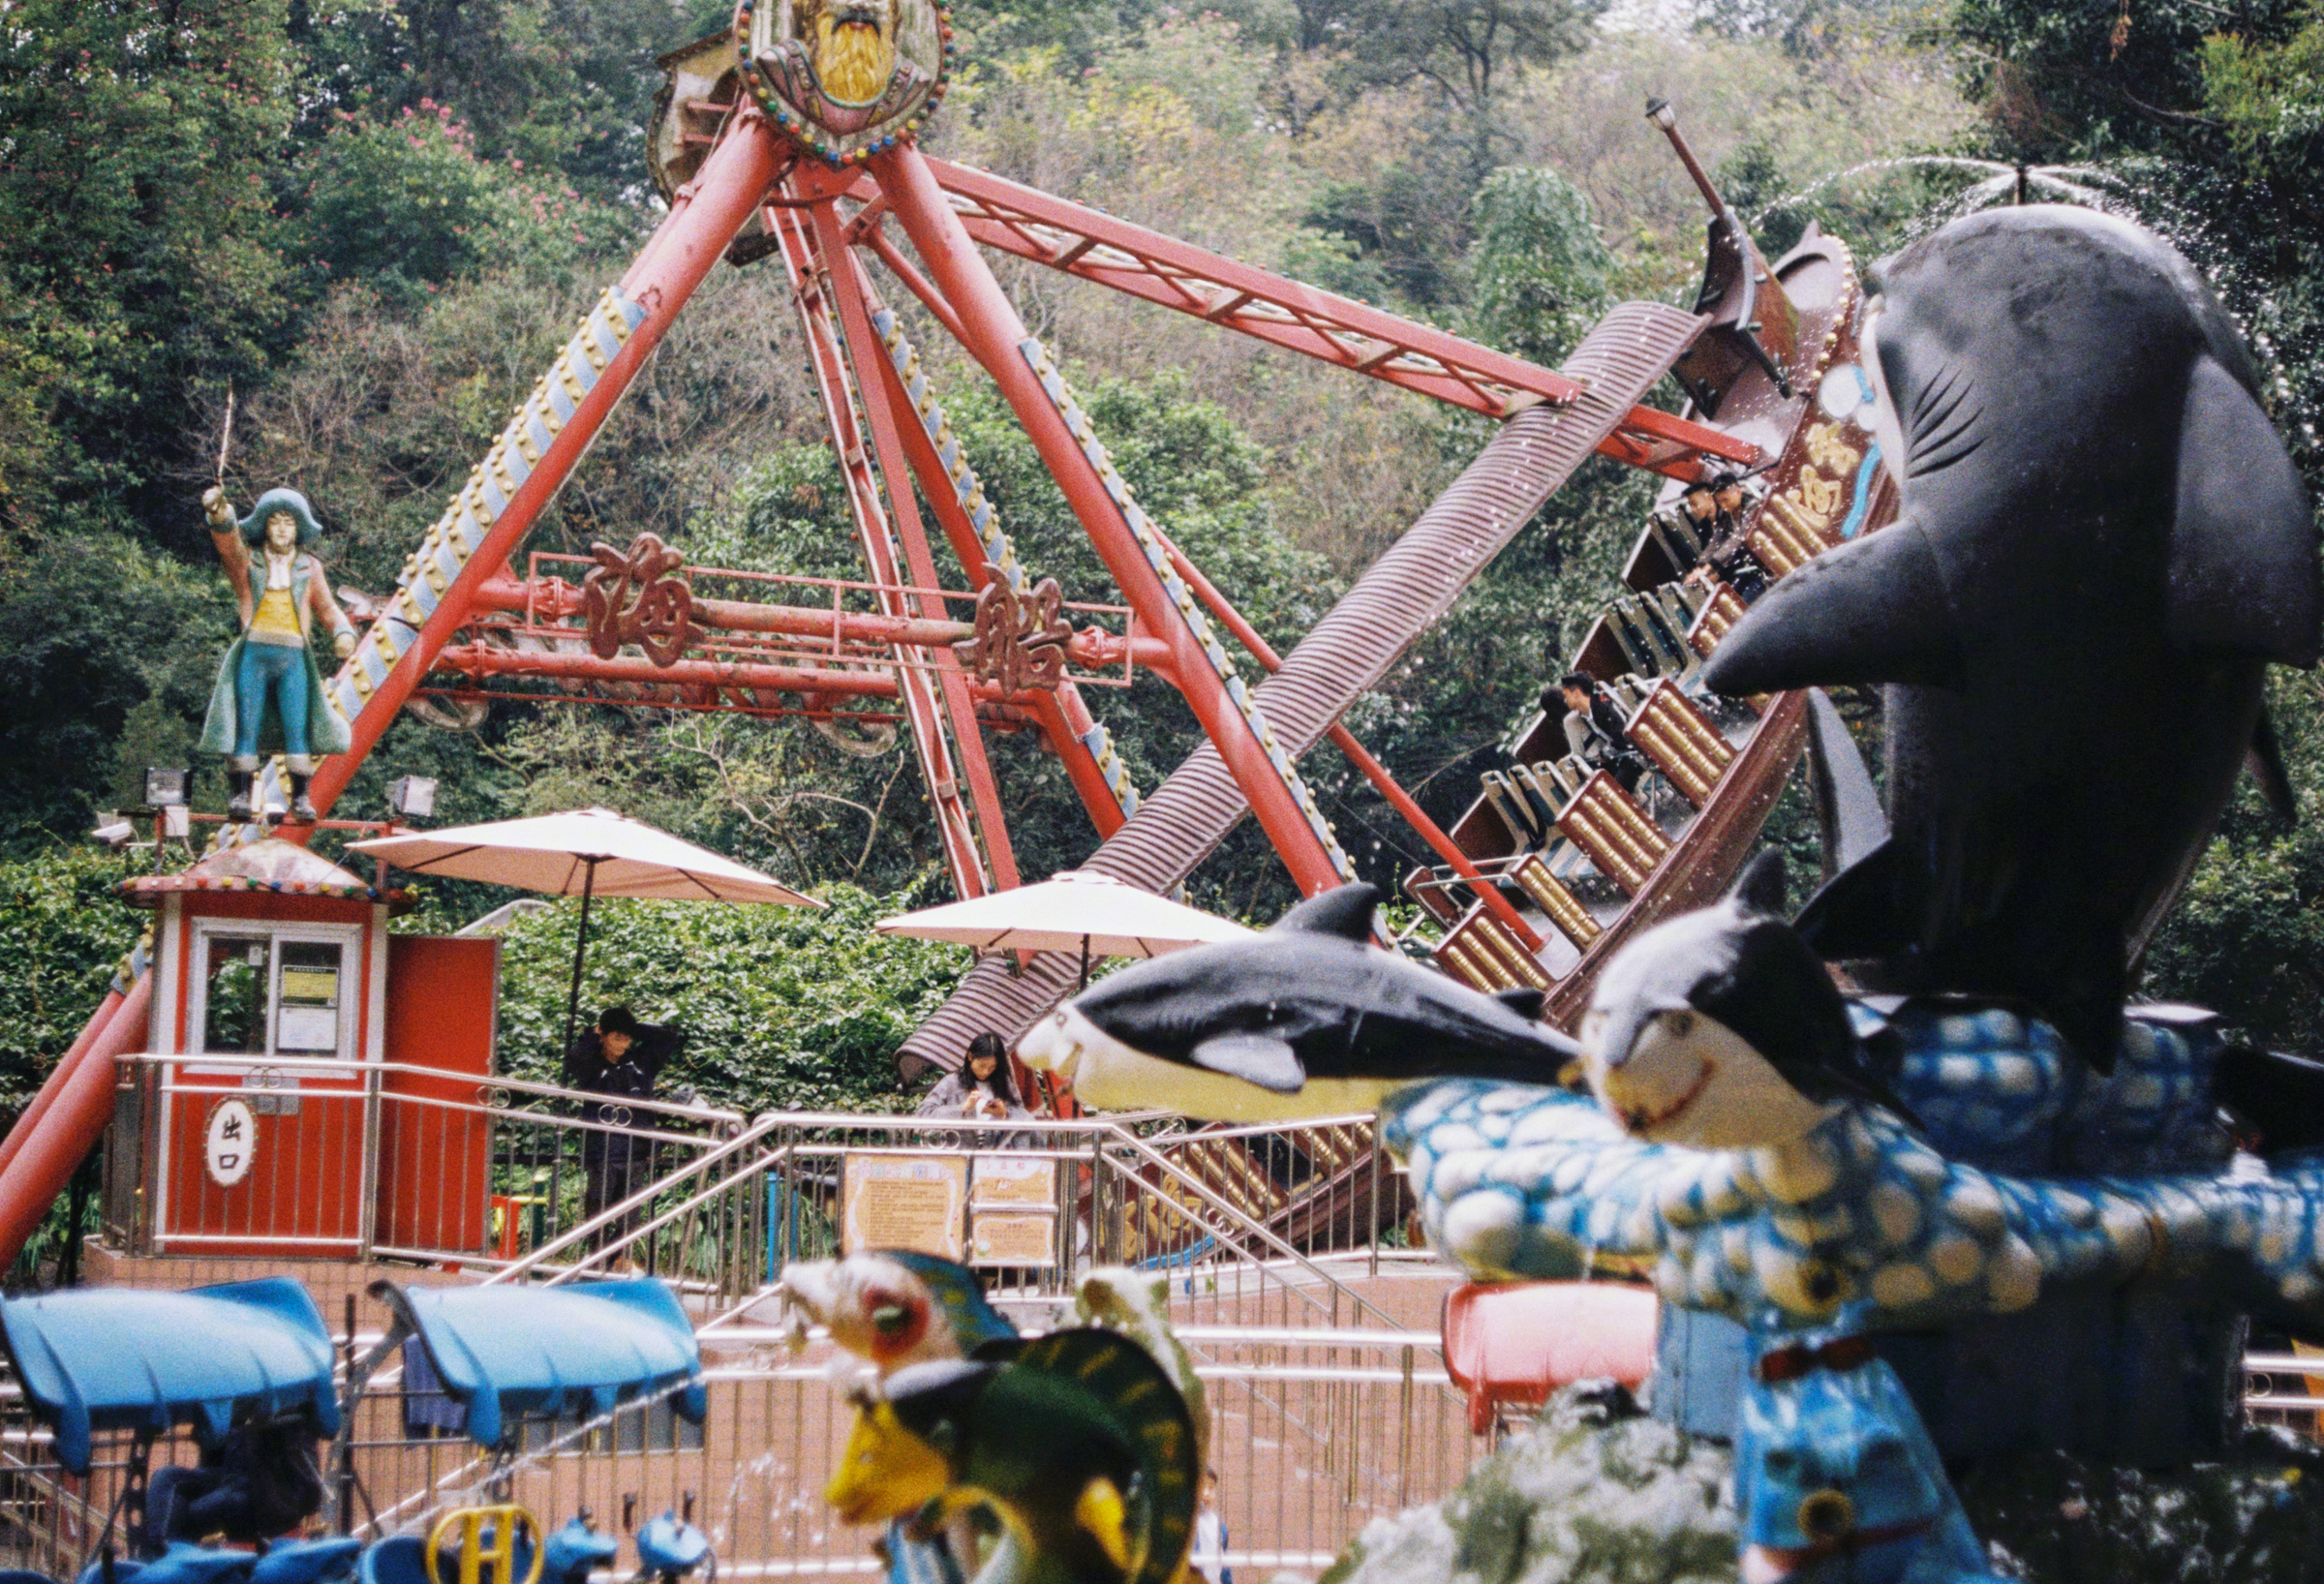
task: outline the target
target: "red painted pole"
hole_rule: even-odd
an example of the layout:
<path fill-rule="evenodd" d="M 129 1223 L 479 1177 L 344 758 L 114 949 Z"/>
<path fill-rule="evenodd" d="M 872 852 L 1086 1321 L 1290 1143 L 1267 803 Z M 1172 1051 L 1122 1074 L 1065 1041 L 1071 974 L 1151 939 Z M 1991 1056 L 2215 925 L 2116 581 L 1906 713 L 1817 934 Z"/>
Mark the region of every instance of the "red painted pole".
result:
<path fill-rule="evenodd" d="M 1145 627 L 1168 640 L 1177 655 L 1179 687 L 1300 889 L 1311 896 L 1340 882 L 1331 859 L 1241 714 L 1238 711 L 1088 459 L 1019 350 L 1028 333 L 958 220 L 918 150 L 903 144 L 872 158 L 871 168 L 936 287 L 954 309 L 972 353 L 987 367 Z"/>
<path fill-rule="evenodd" d="M 1038 698 L 1033 708 L 1052 750 L 1056 753 L 1101 838 L 1112 836 L 1127 818 L 1084 739 L 1096 723 L 1078 690 L 1069 681 Z M 901 428 L 906 457 L 953 550 L 974 585 L 980 588 L 989 580 L 984 547 L 953 494 L 951 480 L 925 428 L 907 421 Z M 1133 631 L 1126 640 L 1137 663 L 1175 681 L 1175 656 L 1161 640 Z M 885 400 L 902 411 L 911 403 L 892 361 L 879 358 L 876 382 Z M 1105 663 L 1119 663 L 1117 655 Z"/>
<path fill-rule="evenodd" d="M 151 973 L 136 982 L 103 1029 L 69 1066 L 61 1065 L 44 1085 L 41 1098 L 54 1097 L 37 1118 L 29 1107 L 24 1119 L 11 1135 L 12 1143 L 20 1130 L 24 1136 L 6 1167 L 0 1169 L 0 1260 L 12 1262 L 46 1215 L 57 1195 L 113 1119 L 117 1058 L 137 1051 L 146 1043 Z"/>
<path fill-rule="evenodd" d="M 856 390 L 880 473 L 886 483 L 892 521 L 910 577 L 925 589 L 934 587 L 937 575 L 913 493 L 900 433 L 900 416 L 864 372 L 886 361 L 872 326 L 856 261 L 844 239 L 833 200 L 825 200 L 808 211 L 843 341 L 854 367 Z M 996 890 L 1015 889 L 1019 874 L 996 782 L 969 697 L 966 677 L 951 654 L 937 655 L 937 675 L 963 777 L 967 784 Z M 918 597 L 924 616 L 940 619 L 945 611 L 940 597 L 925 593 Z"/>
<path fill-rule="evenodd" d="M 647 314 L 631 333 L 450 584 L 434 613 L 352 724 L 352 747 L 321 762 L 310 791 L 318 810 L 326 810 L 430 668 L 438 653 L 469 616 L 471 595 L 481 582 L 497 573 L 579 460 L 645 360 L 741 227 L 754 212 L 788 147 L 755 108 L 743 111 L 677 200 L 631 274 L 635 289 L 628 294 Z"/>
<path fill-rule="evenodd" d="M 149 977 L 141 975 L 127 993 L 109 990 L 67 1053 L 61 1058 L 43 1086 L 14 1121 L 5 1139 L 0 1141 L 0 1175 L 4 1173 L 25 1141 L 34 1135 L 58 1092 L 112 1020 L 134 998 L 138 1005 L 131 1015 L 142 1019 L 150 996 Z"/>

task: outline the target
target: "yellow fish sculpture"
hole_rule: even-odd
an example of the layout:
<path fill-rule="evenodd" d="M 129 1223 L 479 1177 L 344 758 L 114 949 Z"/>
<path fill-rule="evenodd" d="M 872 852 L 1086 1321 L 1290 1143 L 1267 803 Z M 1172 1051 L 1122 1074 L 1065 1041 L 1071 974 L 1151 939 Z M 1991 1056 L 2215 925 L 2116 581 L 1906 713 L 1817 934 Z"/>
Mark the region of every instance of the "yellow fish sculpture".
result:
<path fill-rule="evenodd" d="M 1183 1399 L 1147 1350 L 1110 1330 L 1077 1327 L 1022 1344 L 990 1343 L 975 1359 L 913 1365 L 858 1393 L 858 1418 L 826 1498 L 844 1520 L 861 1525 L 912 1516 L 920 1529 L 932 1530 L 955 1512 L 983 1506 L 998 1516 L 1004 1531 L 975 1584 L 1176 1584 L 1185 1572 L 1199 1490 L 1194 1425 Z"/>

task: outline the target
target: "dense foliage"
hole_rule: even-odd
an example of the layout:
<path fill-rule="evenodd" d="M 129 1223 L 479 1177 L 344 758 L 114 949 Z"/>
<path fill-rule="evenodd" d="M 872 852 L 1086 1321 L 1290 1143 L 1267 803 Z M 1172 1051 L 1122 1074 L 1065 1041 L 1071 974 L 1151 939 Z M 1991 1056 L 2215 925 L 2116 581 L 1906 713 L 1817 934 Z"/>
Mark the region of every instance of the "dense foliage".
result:
<path fill-rule="evenodd" d="M 289 482 L 318 503 L 334 583 L 381 592 L 588 303 L 657 219 L 642 154 L 658 53 L 723 23 L 717 0 L 17 0 L 0 36 L 0 658 L 13 694 L 0 725 L 0 852 L 11 966 L 22 1029 L 0 1105 L 70 1038 L 128 929 L 109 902 L 82 922 L 63 900 L 109 869 L 50 851 L 126 797 L 140 766 L 187 759 L 232 617 L 193 502 L 220 466 L 237 501 Z M 2278 419 L 2321 485 L 2314 423 L 2324 385 L 2317 161 L 2324 11 L 2301 1 L 1710 0 L 1693 8 L 1565 0 L 1227 0 L 1198 13 L 1155 0 L 959 6 L 964 66 L 930 136 L 937 151 L 1552 362 L 1613 297 L 1689 298 L 1700 267 L 1702 203 L 1638 109 L 1659 93 L 1772 252 L 1816 222 L 1871 257 L 2012 187 L 2112 203 L 2164 229 L 2207 268 L 2260 348 Z M 1055 349 L 1145 504 L 1278 645 L 1292 641 L 1483 442 L 1483 424 L 1024 265 L 999 260 L 1000 278 Z M 908 746 L 854 755 L 806 725 L 549 704 L 501 708 L 470 731 L 400 720 L 363 767 L 341 810 L 374 813 L 392 776 L 439 776 L 445 820 L 605 802 L 807 883 L 925 890 L 939 849 Z M 842 575 L 860 565 L 777 269 L 714 274 L 534 535 L 531 549 L 577 551 L 653 529 L 702 564 Z M 1653 492 L 1651 479 L 1602 465 L 1585 470 L 1349 721 L 1440 819 L 1466 806 L 1480 767 L 1586 627 Z M 862 940 L 842 886 L 831 920 L 681 910 L 609 916 L 603 962 L 663 980 L 676 962 L 703 978 L 665 1009 L 733 1032 L 702 1088 L 755 1107 L 849 1081 L 954 969 Z M 2241 802 L 2155 957 L 2154 988 L 2217 1000 L 2275 1039 L 2324 1050 L 2310 975 L 2324 885 L 2324 712 L 2312 687 L 2285 679 L 2275 704 L 2312 818 L 2288 834 Z M 885 278 L 1024 564 L 1086 602 L 1116 596 L 1061 500 L 978 371 Z M 989 734 L 1022 870 L 1035 876 L 1080 860 L 1095 839 L 1057 765 L 1025 734 Z M 1197 740 L 1176 695 L 1147 679 L 1090 696 L 1142 787 L 1155 786 Z M 1392 883 L 1418 845 L 1329 747 L 1304 767 L 1365 872 Z M 1248 822 L 1196 876 L 1196 899 L 1264 917 L 1289 896 L 1280 868 Z M 509 990 L 508 1059 L 530 1059 L 563 982 L 544 967 Z M 515 929 L 511 963 L 557 956 L 554 918 Z M 764 966 L 831 954 L 829 992 Z M 848 975 L 897 981 L 850 1020 Z"/>
<path fill-rule="evenodd" d="M 870 926 L 894 910 L 894 901 L 841 883 L 818 888 L 825 910 L 659 902 L 614 902 L 594 907 L 582 990 L 583 1023 L 602 1006 L 628 1003 L 645 1020 L 676 1024 L 689 1035 L 686 1054 L 663 1074 L 662 1090 L 687 1087 L 748 1114 L 774 1109 L 863 1110 L 896 1106 L 894 1050 L 942 1000 L 968 966 L 965 949 L 875 934 Z M 579 904 L 569 902 L 522 916 L 504 932 L 498 1056 L 502 1072 L 556 1082 Z"/>

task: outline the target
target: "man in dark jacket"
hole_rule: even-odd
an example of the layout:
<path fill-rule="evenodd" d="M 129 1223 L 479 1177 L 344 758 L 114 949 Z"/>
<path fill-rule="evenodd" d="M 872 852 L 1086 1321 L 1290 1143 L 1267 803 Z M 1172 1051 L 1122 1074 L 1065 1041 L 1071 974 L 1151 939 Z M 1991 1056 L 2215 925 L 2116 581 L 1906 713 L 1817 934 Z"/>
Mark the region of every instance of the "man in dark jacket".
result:
<path fill-rule="evenodd" d="M 671 1027 L 642 1023 L 626 1005 L 601 1011 L 594 1026 L 577 1038 L 565 1065 L 565 1086 L 611 1098 L 582 1104 L 582 1119 L 595 1125 L 583 1134 L 584 1218 L 593 1218 L 646 1187 L 654 1175 L 655 1150 L 652 1142 L 616 1130 L 651 1127 L 651 1119 L 624 1101 L 652 1098 L 659 1073 L 684 1046 L 685 1034 Z M 605 1234 L 608 1241 L 636 1226 L 641 1216 L 634 1210 Z"/>
<path fill-rule="evenodd" d="M 1627 734 L 1623 711 L 1587 673 L 1573 672 L 1561 677 L 1554 696 L 1565 705 L 1563 727 L 1570 752 L 1595 769 L 1607 769 L 1626 792 L 1635 790 L 1645 770 L 1645 761 Z M 1545 693 L 1542 702 L 1544 710 L 1552 708 L 1552 696 Z"/>

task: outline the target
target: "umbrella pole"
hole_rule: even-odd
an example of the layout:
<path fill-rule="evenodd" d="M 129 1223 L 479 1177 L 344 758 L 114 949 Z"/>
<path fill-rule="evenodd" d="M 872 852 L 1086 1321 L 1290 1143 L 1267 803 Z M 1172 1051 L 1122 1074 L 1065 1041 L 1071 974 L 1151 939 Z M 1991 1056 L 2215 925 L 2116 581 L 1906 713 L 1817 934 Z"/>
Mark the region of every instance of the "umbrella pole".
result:
<path fill-rule="evenodd" d="M 1080 989 L 1086 990 L 1089 980 L 1091 956 L 1090 939 L 1089 934 L 1084 934 L 1080 965 Z"/>
<path fill-rule="evenodd" d="M 584 857 L 582 861 L 585 865 L 585 884 L 571 977 L 564 1043 L 559 1051 L 561 1066 L 569 1059 L 575 1036 L 578 996 L 581 982 L 594 884 L 594 876 L 597 859 Z"/>

